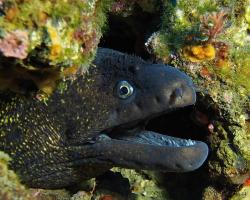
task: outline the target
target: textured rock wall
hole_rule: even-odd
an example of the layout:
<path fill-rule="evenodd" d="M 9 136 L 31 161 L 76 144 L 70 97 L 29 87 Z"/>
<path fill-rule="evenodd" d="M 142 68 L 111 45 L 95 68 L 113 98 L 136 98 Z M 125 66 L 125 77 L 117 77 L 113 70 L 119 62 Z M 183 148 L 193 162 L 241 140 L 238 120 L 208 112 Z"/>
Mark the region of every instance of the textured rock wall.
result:
<path fill-rule="evenodd" d="M 1 54 L 0 67 L 0 90 L 10 89 L 20 93 L 33 92 L 42 100 L 50 95 L 56 87 L 63 90 L 63 78 L 73 78 L 77 73 L 81 73 L 87 68 L 93 57 L 103 31 L 106 19 L 105 12 L 109 9 L 109 18 L 120 19 L 114 24 L 129 27 L 134 34 L 124 32 L 128 40 L 119 45 L 124 47 L 125 43 L 133 36 L 133 46 L 131 51 L 155 61 L 173 65 L 184 71 L 192 77 L 197 89 L 198 101 L 192 113 L 191 120 L 205 131 L 200 133 L 195 133 L 197 138 L 202 138 L 210 145 L 210 153 L 207 163 L 202 168 L 195 172 L 180 175 L 174 174 L 156 175 L 151 173 L 117 169 L 129 183 L 119 180 L 115 181 L 128 186 L 131 199 L 210 199 L 248 199 L 249 194 L 250 164 L 250 80 L 250 0 L 244 0 L 198 0 L 181 0 L 177 1 L 161 0 L 143 0 L 139 1 L 131 0 L 118 0 L 113 3 L 107 0 L 95 1 L 42 1 L 38 0 L 32 1 L 2 0 L 0 4 L 0 50 Z M 67 191 L 26 190 L 19 183 L 12 171 L 7 171 L 6 162 L 9 158 L 1 153 L 1 180 L 5 183 L 0 185 L 3 198 L 13 195 L 26 199 L 33 194 L 32 198 L 49 197 L 59 198 L 63 196 L 67 199 L 108 199 L 125 198 L 123 192 L 116 194 L 112 191 L 98 187 L 98 181 L 92 180 L 88 189 L 82 189 L 71 197 Z M 106 29 L 110 40 L 109 44 L 101 42 L 107 46 L 112 46 L 112 38 L 123 38 L 118 29 Z M 134 19 L 145 15 L 155 17 L 155 22 L 149 23 L 141 22 L 136 25 Z M 196 192 L 193 197 L 189 190 Z M 25 78 L 19 80 L 20 75 Z M 16 191 L 12 188 L 21 188 Z"/>

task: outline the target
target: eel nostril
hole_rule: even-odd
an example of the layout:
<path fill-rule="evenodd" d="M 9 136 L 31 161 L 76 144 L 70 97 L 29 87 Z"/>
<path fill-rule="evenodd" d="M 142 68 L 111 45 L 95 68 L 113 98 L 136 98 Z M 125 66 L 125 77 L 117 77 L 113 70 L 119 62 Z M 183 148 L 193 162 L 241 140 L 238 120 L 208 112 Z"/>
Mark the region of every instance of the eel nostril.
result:
<path fill-rule="evenodd" d="M 155 96 L 155 100 L 157 103 L 161 103 L 161 98 L 159 96 Z"/>
<path fill-rule="evenodd" d="M 180 88 L 176 88 L 172 93 L 170 96 L 170 104 L 171 104 L 182 99 L 183 95 L 183 90 Z"/>
<path fill-rule="evenodd" d="M 141 102 L 138 102 L 134 105 L 136 105 L 138 109 L 143 110 L 143 107 Z"/>
<path fill-rule="evenodd" d="M 120 108 L 117 108 L 116 110 L 116 114 L 117 112 L 118 114 L 121 112 Z"/>
<path fill-rule="evenodd" d="M 181 88 L 177 88 L 174 90 L 174 94 L 176 98 L 177 99 L 181 99 L 183 96 L 183 90 Z"/>
<path fill-rule="evenodd" d="M 180 164 L 176 163 L 175 162 L 175 167 L 178 169 L 182 169 L 182 166 Z"/>

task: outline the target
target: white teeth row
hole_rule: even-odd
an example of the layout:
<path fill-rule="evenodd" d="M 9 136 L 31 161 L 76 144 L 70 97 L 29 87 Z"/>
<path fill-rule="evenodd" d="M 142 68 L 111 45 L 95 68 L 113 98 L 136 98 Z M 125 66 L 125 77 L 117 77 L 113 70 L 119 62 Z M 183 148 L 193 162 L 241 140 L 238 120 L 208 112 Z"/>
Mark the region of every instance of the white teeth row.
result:
<path fill-rule="evenodd" d="M 167 141 L 167 145 L 178 147 L 180 147 L 180 145 L 174 141 L 172 140 L 167 140 L 166 143 Z"/>
<path fill-rule="evenodd" d="M 149 134 L 145 133 L 147 134 L 140 134 L 135 137 L 134 135 L 123 137 L 125 138 L 119 138 L 126 141 L 132 141 L 140 143 L 156 145 L 161 146 L 180 147 L 185 147 L 192 146 L 196 144 L 196 142 L 190 139 L 186 140 L 187 139 L 176 138 L 169 136 L 163 136 L 159 134 L 153 133 L 155 134 Z M 111 140 L 111 139 L 108 135 L 104 134 L 102 134 L 95 138 L 95 141 L 91 141 L 94 143 L 96 141 L 104 141 Z"/>
<path fill-rule="evenodd" d="M 163 136 L 156 137 L 155 138 L 156 134 L 152 135 L 148 134 L 142 134 L 138 136 L 140 137 L 139 138 L 138 143 L 140 139 L 141 144 L 142 143 L 153 144 L 153 145 L 168 146 L 178 147 L 185 146 L 191 146 L 196 144 L 196 142 L 190 139 L 187 140 L 185 139 L 176 138 L 168 136 L 167 137 Z"/>
<path fill-rule="evenodd" d="M 189 146 L 195 145 L 196 143 L 196 142 L 191 140 L 190 138 L 189 141 L 188 139 L 186 145 Z"/>
<path fill-rule="evenodd" d="M 94 139 L 97 141 L 104 141 L 112 139 L 108 136 L 109 135 L 104 134 L 102 134 L 98 136 Z"/>
<path fill-rule="evenodd" d="M 187 146 L 191 146 L 196 144 L 196 142 L 191 140 L 192 139 L 184 140 L 186 139 L 180 140 L 175 140 L 177 141 L 168 139 L 164 141 L 168 144 L 166 145 L 176 146 L 174 147 Z"/>

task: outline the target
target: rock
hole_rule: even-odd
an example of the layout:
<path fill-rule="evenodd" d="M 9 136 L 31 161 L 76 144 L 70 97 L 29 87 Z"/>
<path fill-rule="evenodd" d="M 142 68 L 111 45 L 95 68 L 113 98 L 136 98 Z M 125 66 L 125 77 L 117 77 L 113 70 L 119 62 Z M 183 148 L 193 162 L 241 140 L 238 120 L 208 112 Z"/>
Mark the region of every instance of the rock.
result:
<path fill-rule="evenodd" d="M 26 200 L 32 199 L 32 197 L 28 192 L 24 186 L 20 184 L 20 183 L 17 176 L 16 175 L 13 171 L 8 169 L 8 162 L 10 159 L 10 157 L 6 154 L 2 152 L 0 152 L 0 199 L 9 200 L 15 199 Z"/>
<path fill-rule="evenodd" d="M 230 200 L 246 200 L 250 199 L 250 186 L 245 186 L 243 187 L 230 198 Z"/>
<path fill-rule="evenodd" d="M 66 1 L 53 1 L 57 10 L 52 10 L 51 1 L 47 0 L 43 4 L 40 0 L 35 0 L 34 5 L 41 5 L 34 8 L 29 1 L 23 1 L 16 5 L 14 0 L 0 1 L 1 18 L 0 25 L 0 49 L 1 54 L 0 69 L 0 90 L 10 89 L 19 92 L 24 93 L 28 90 L 49 94 L 56 88 L 63 90 L 63 78 L 72 78 L 82 70 L 87 68 L 93 57 L 101 35 L 105 20 L 104 7 L 100 2 L 110 6 L 110 18 L 114 24 L 110 23 L 110 29 L 101 42 L 105 47 L 114 47 L 149 58 L 156 62 L 160 62 L 172 65 L 186 72 L 194 80 L 197 90 L 197 105 L 189 112 L 183 113 L 171 121 L 175 127 L 182 123 L 184 129 L 191 126 L 191 131 L 181 136 L 197 138 L 208 143 L 210 148 L 209 158 L 202 168 L 194 172 L 182 174 L 166 174 L 162 173 L 152 176 L 147 172 L 115 168 L 116 176 L 115 182 L 126 188 L 126 193 L 112 191 L 112 184 L 106 179 L 101 179 L 108 187 L 94 187 L 90 189 L 79 189 L 70 199 L 86 199 L 94 197 L 104 200 L 127 197 L 133 199 L 191 199 L 190 191 L 195 191 L 195 197 L 206 200 L 217 199 L 249 199 L 249 186 L 243 185 L 250 176 L 250 60 L 250 40 L 249 31 L 250 27 L 249 0 L 229 1 L 197 0 L 182 0 L 176 1 L 162 0 L 152 1 L 144 0 L 139 3 L 132 1 L 117 0 L 114 4 L 108 1 L 77 1 L 72 5 L 68 5 Z M 10 169 L 8 172 L 6 163 L 9 157 L 1 153 L 0 166 L 1 180 L 6 181 L 7 185 L 0 184 L 0 197 L 18 197 L 27 199 L 33 194 L 18 182 L 16 175 Z M 31 82 L 25 82 L 26 87 L 22 88 L 16 78 L 23 73 Z M 47 74 L 45 78 L 39 79 L 31 74 L 33 70 Z M 42 191 L 42 197 L 45 193 L 56 196 L 68 196 L 67 192 L 63 191 L 53 194 Z M 181 120 L 182 116 L 188 117 L 187 121 Z M 39 15 L 29 15 L 30 11 Z M 166 117 L 165 121 L 170 121 L 170 117 Z M 1 48 L 4 43 L 8 48 Z M 98 179 L 93 181 L 97 185 Z"/>
<path fill-rule="evenodd" d="M 27 1 L 11 0 L 3 0 L 0 5 L 1 16 L 0 25 L 0 51 L 1 55 L 0 70 L 0 90 L 10 90 L 21 93 L 37 92 L 40 96 L 49 96 L 60 82 L 62 89 L 63 84 L 62 80 L 66 78 L 73 78 L 75 74 L 86 70 L 93 59 L 99 42 L 106 19 L 106 12 L 112 3 L 108 0 L 96 1 L 86 1 L 78 0 L 70 1 L 48 0 L 44 1 L 38 0 Z"/>

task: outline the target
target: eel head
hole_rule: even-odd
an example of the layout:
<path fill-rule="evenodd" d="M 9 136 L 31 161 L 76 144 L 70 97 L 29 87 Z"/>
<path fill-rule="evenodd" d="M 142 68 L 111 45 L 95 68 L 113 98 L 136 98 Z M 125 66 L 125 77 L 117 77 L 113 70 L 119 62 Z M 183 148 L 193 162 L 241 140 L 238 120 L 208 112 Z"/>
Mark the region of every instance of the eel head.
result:
<path fill-rule="evenodd" d="M 196 95 L 192 81 L 186 74 L 173 67 L 161 64 L 153 64 L 134 62 L 136 63 L 123 64 L 127 62 L 121 61 L 120 66 L 116 65 L 115 68 L 123 68 L 116 71 L 115 78 L 108 78 L 113 81 L 108 85 L 113 85 L 113 95 L 116 100 L 111 106 L 113 106 L 107 120 L 106 128 L 102 131 L 90 141 L 89 148 L 98 155 L 101 160 L 108 161 L 113 166 L 118 166 L 137 169 L 142 169 L 177 172 L 183 172 L 195 170 L 201 166 L 207 157 L 208 153 L 208 147 L 204 142 L 177 138 L 165 134 L 161 134 L 151 131 L 145 129 L 148 120 L 184 107 L 195 104 L 196 100 Z M 112 66 L 112 62 L 108 61 L 105 66 Z M 123 60 L 129 59 L 129 57 L 125 57 Z M 100 65 L 97 59 L 96 64 Z"/>

